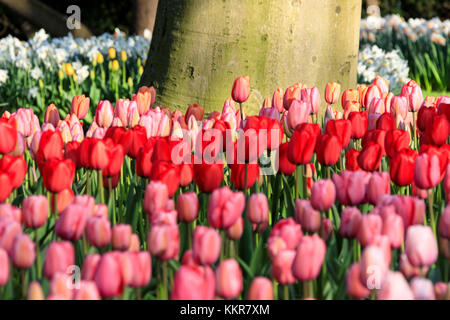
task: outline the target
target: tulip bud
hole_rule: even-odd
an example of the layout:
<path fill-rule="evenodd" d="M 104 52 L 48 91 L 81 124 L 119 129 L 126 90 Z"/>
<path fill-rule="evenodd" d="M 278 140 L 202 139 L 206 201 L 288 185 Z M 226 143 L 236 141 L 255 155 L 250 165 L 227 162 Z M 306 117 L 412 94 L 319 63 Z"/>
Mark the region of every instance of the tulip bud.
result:
<path fill-rule="evenodd" d="M 59 272 L 65 273 L 70 266 L 74 265 L 75 259 L 74 247 L 71 243 L 67 241 L 63 241 L 59 242 L 53 241 L 47 249 L 44 262 L 43 268 L 43 272 L 44 276 L 48 279 L 52 279 L 55 274 Z"/>
<path fill-rule="evenodd" d="M 226 259 L 220 263 L 215 272 L 216 286 L 216 293 L 220 296 L 226 299 L 230 299 L 237 298 L 241 293 L 243 289 L 243 281 L 242 272 L 239 265 L 235 259 Z"/>
<path fill-rule="evenodd" d="M 194 232 L 193 237 L 193 244 L 192 248 L 193 256 L 197 263 L 204 265 L 210 265 L 215 263 L 219 257 L 221 245 L 221 239 L 219 233 L 214 229 L 203 226 L 197 226 Z"/>
<path fill-rule="evenodd" d="M 35 247 L 34 243 L 27 234 L 18 234 L 14 239 L 12 247 L 11 255 L 11 259 L 14 266 L 18 268 L 25 269 L 30 268 L 33 264 L 36 256 Z"/>
<path fill-rule="evenodd" d="M 48 216 L 48 200 L 45 196 L 39 195 L 33 195 L 28 197 L 24 200 L 22 205 L 23 217 L 23 221 L 25 226 L 29 228 L 38 228 L 42 226 L 46 223 Z"/>
<path fill-rule="evenodd" d="M 326 84 L 325 91 L 325 99 L 327 103 L 332 104 L 336 103 L 339 98 L 340 94 L 341 85 L 339 83 L 335 82 L 329 82 Z"/>
<path fill-rule="evenodd" d="M 316 234 L 310 236 L 306 236 L 302 237 L 297 248 L 292 268 L 294 277 L 300 281 L 315 280 L 319 274 L 325 256 L 326 250 L 326 246 L 324 241 Z"/>
<path fill-rule="evenodd" d="M 226 234 L 228 238 L 233 240 L 237 240 L 242 236 L 244 225 L 244 220 L 241 216 L 232 226 L 226 229 Z"/>
<path fill-rule="evenodd" d="M 241 103 L 246 101 L 248 98 L 250 94 L 250 83 L 249 76 L 242 76 L 235 79 L 232 90 L 231 95 L 234 101 Z"/>
<path fill-rule="evenodd" d="M 253 278 L 248 291 L 248 300 L 273 300 L 273 286 L 271 281 L 267 278 L 260 276 Z"/>
<path fill-rule="evenodd" d="M 400 272 L 395 272 L 389 271 L 386 276 L 377 295 L 377 300 L 413 300 L 414 296 L 408 284 L 408 283 Z"/>
<path fill-rule="evenodd" d="M 93 216 L 87 220 L 86 231 L 87 238 L 90 244 L 95 247 L 103 247 L 109 244 L 111 240 L 111 228 L 109 220 L 108 220 L 101 216 Z"/>
<path fill-rule="evenodd" d="M 346 280 L 347 294 L 351 297 L 357 299 L 362 299 L 368 297 L 370 294 L 370 290 L 367 289 L 366 285 L 361 282 L 360 278 L 360 274 L 361 270 L 360 267 L 360 263 L 355 263 L 350 266 L 347 275 Z"/>
<path fill-rule="evenodd" d="M 2 266 L 0 269 L 0 286 L 3 286 L 7 284 L 9 279 L 10 269 L 10 265 L 8 255 L 6 251 L 2 248 L 0 248 L 0 265 Z"/>
<path fill-rule="evenodd" d="M 322 211 L 326 211 L 330 209 L 334 203 L 336 195 L 335 187 L 331 179 L 322 179 L 315 182 L 314 183 L 311 190 L 311 204 L 314 209 Z"/>
<path fill-rule="evenodd" d="M 292 284 L 297 281 L 292 273 L 292 265 L 296 254 L 295 250 L 280 250 L 276 255 L 272 261 L 272 270 L 273 276 L 277 282 L 283 285 Z"/>
<path fill-rule="evenodd" d="M 405 251 L 409 260 L 413 266 L 430 266 L 436 261 L 438 254 L 438 250 L 437 243 L 431 228 L 430 226 L 413 225 L 408 228 L 406 234 L 405 247 Z"/>
<path fill-rule="evenodd" d="M 177 202 L 177 206 L 178 216 L 180 221 L 188 223 L 193 222 L 197 218 L 199 205 L 197 194 L 194 192 L 190 192 L 188 193 L 183 193 L 178 196 Z"/>
<path fill-rule="evenodd" d="M 39 282 L 37 281 L 32 281 L 29 285 L 27 293 L 27 300 L 43 300 L 45 299 L 43 291 L 41 286 Z"/>

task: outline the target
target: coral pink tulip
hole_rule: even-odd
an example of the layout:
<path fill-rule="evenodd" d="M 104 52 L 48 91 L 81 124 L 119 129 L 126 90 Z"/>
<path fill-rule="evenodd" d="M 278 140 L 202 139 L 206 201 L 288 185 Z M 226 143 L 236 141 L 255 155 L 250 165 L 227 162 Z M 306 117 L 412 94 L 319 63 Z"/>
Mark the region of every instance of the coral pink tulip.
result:
<path fill-rule="evenodd" d="M 222 188 L 214 190 L 210 198 L 208 208 L 208 221 L 211 226 L 215 228 L 221 228 L 226 229 L 232 226 L 237 220 L 241 216 L 245 206 L 245 198 L 243 192 L 234 192 L 228 187 L 222 187 Z"/>
<path fill-rule="evenodd" d="M 38 228 L 42 226 L 46 223 L 48 216 L 49 211 L 48 210 L 48 200 L 45 196 L 41 195 L 33 195 L 28 197 L 24 200 L 22 204 L 23 218 L 24 225 L 29 228 Z"/>
<path fill-rule="evenodd" d="M 336 190 L 332 180 L 330 179 L 322 179 L 317 181 L 312 185 L 311 194 L 311 204 L 314 209 L 322 211 L 326 211 L 330 209 L 334 203 L 336 195 Z"/>
<path fill-rule="evenodd" d="M 221 238 L 218 232 L 211 228 L 204 226 L 197 226 L 194 232 L 193 237 L 193 243 L 192 250 L 193 256 L 195 260 L 198 264 L 205 265 L 211 265 L 215 263 L 219 257 L 221 245 Z"/>
<path fill-rule="evenodd" d="M 173 287 L 171 293 L 171 300 L 210 300 L 214 299 L 215 287 L 215 279 L 214 274 L 210 267 L 204 266 L 206 267 L 186 265 L 182 265 L 175 273 L 173 281 Z"/>
<path fill-rule="evenodd" d="M 324 258 L 325 258 L 326 248 L 325 242 L 316 234 L 310 236 L 306 236 L 302 237 L 297 248 L 296 253 L 292 267 L 295 278 L 301 281 L 313 280 L 316 279 L 319 274 Z"/>
<path fill-rule="evenodd" d="M 237 261 L 234 259 L 226 259 L 219 264 L 215 271 L 216 289 L 216 293 L 221 297 L 228 299 L 237 298 L 243 290 L 243 279 L 242 272 Z"/>

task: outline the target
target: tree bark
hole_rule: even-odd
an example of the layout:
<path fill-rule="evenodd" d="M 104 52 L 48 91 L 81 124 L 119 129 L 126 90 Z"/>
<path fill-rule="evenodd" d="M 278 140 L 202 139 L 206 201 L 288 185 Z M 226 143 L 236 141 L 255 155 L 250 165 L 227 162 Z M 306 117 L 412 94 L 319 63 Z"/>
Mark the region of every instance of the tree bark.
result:
<path fill-rule="evenodd" d="M 37 26 L 45 29 L 52 36 L 66 36 L 70 30 L 75 38 L 76 37 L 87 38 L 93 36 L 92 32 L 84 25 L 82 23 L 80 29 L 69 30 L 67 27 L 66 22 L 67 17 L 63 15 L 37 0 L 0 0 L 0 3 L 4 5 Z"/>
<path fill-rule="evenodd" d="M 263 1 L 251 0 L 246 1 L 238 0 L 208 1 L 196 0 L 168 0 L 159 2 L 155 28 L 145 70 L 140 85 L 154 85 L 157 92 L 157 100 L 158 104 L 183 110 L 190 104 L 195 103 L 202 105 L 207 111 L 220 110 L 226 98 L 230 97 L 233 81 L 237 76 L 249 74 L 252 90 L 249 101 L 244 104 L 248 113 L 255 113 L 260 107 L 265 96 L 271 96 L 277 87 L 285 88 L 297 82 L 302 82 L 310 86 L 316 85 L 323 94 L 326 83 L 330 81 L 336 81 L 342 84 L 342 90 L 356 86 L 357 60 L 359 41 L 359 27 L 361 11 L 361 0 L 267 0 Z"/>
<path fill-rule="evenodd" d="M 145 30 L 145 29 L 149 29 L 153 33 L 156 16 L 157 9 L 158 5 L 158 0 L 134 0 L 134 15 L 135 19 L 134 26 L 134 30 L 136 34 L 143 35 Z"/>

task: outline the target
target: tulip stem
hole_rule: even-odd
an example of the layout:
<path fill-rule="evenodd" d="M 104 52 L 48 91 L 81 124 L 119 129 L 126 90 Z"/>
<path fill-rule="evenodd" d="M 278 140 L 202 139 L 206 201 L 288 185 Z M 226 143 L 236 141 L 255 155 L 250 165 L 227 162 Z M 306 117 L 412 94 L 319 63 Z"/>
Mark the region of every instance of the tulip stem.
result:
<path fill-rule="evenodd" d="M 98 169 L 97 174 L 98 191 L 100 195 L 100 202 L 103 203 L 104 203 L 104 195 L 103 188 L 102 175 L 102 171 Z"/>
<path fill-rule="evenodd" d="M 430 217 L 430 223 L 433 230 L 434 235 L 437 237 L 435 221 L 434 213 L 433 208 L 433 190 L 431 187 L 428 191 L 428 205 Z"/>
<path fill-rule="evenodd" d="M 245 164 L 245 168 L 244 185 L 244 194 L 246 200 L 247 198 L 247 189 L 248 173 L 248 162 L 246 162 Z"/>
<path fill-rule="evenodd" d="M 186 231 L 187 237 L 188 249 L 191 249 L 192 247 L 192 238 L 193 234 L 192 229 L 192 223 L 186 223 Z"/>
<path fill-rule="evenodd" d="M 37 275 L 37 279 L 41 279 L 41 268 L 40 249 L 38 233 L 38 229 L 35 229 L 35 234 L 36 252 L 36 263 Z"/>
<path fill-rule="evenodd" d="M 297 166 L 296 168 L 295 177 L 296 181 L 295 190 L 295 199 L 299 199 L 300 185 L 301 171 L 300 173 L 301 167 L 302 166 Z"/>
<path fill-rule="evenodd" d="M 141 288 L 139 287 L 137 288 L 136 289 L 136 296 L 137 300 L 141 300 L 142 299 L 141 294 Z"/>
<path fill-rule="evenodd" d="M 283 299 L 285 300 L 289 300 L 289 285 L 287 284 L 286 283 L 283 287 Z"/>
<path fill-rule="evenodd" d="M 88 170 L 86 170 L 87 177 L 86 178 L 86 185 L 87 195 L 91 195 L 91 184 L 90 171 Z"/>
<path fill-rule="evenodd" d="M 274 300 L 278 300 L 278 284 L 276 280 L 274 279 L 272 279 L 273 287 L 273 292 Z"/>
<path fill-rule="evenodd" d="M 26 269 L 21 269 L 20 271 L 21 277 L 22 291 L 22 295 L 24 299 L 26 299 L 27 291 L 27 287 L 25 279 L 26 276 L 25 271 L 26 273 Z"/>
<path fill-rule="evenodd" d="M 305 280 L 307 281 L 303 281 L 303 295 L 304 299 L 311 298 L 313 298 L 312 287 L 312 281 L 310 280 Z"/>
<path fill-rule="evenodd" d="M 108 177 L 108 181 L 109 197 L 113 197 L 112 208 L 113 213 L 112 218 L 112 222 L 114 226 L 117 223 L 116 216 L 116 214 L 115 191 L 112 187 L 112 184 L 111 177 Z"/>
<path fill-rule="evenodd" d="M 163 261 L 162 265 L 162 269 L 163 285 L 164 299 L 167 300 L 168 300 L 168 294 L 167 277 L 167 261 Z"/>

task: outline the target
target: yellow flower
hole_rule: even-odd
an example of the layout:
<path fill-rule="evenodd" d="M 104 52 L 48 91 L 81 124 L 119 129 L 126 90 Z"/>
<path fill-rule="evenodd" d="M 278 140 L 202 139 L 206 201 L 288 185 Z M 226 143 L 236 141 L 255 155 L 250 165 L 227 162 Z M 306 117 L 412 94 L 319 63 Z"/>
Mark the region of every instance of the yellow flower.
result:
<path fill-rule="evenodd" d="M 95 57 L 92 62 L 93 67 L 95 67 L 97 64 L 97 60 Z"/>
<path fill-rule="evenodd" d="M 58 73 L 58 77 L 60 78 L 61 81 L 64 77 L 64 71 L 61 69 L 59 69 Z"/>
<path fill-rule="evenodd" d="M 74 74 L 74 70 L 72 65 L 70 63 L 66 63 L 64 66 L 65 73 L 69 76 L 72 76 Z"/>
<path fill-rule="evenodd" d="M 112 61 L 112 69 L 113 71 L 117 71 L 119 68 L 119 63 L 117 59 L 116 59 Z"/>
<path fill-rule="evenodd" d="M 44 87 L 44 83 L 43 83 L 42 79 L 39 79 L 38 84 L 39 82 L 39 87 L 42 89 Z"/>
<path fill-rule="evenodd" d="M 139 66 L 138 72 L 140 76 L 142 75 L 144 70 L 142 66 Z"/>
<path fill-rule="evenodd" d="M 121 58 L 122 62 L 125 62 L 127 60 L 127 56 L 126 51 L 121 51 Z"/>
<path fill-rule="evenodd" d="M 108 52 L 110 60 L 111 59 L 115 59 L 116 55 L 116 51 L 115 48 L 111 47 L 110 47 Z"/>
<path fill-rule="evenodd" d="M 95 72 L 92 68 L 92 70 L 90 70 L 90 77 L 93 81 L 95 78 Z"/>
<path fill-rule="evenodd" d="M 131 77 L 128 77 L 127 81 L 128 85 L 130 88 L 133 87 L 133 81 Z"/>
<path fill-rule="evenodd" d="M 104 62 L 104 58 L 102 54 L 100 53 L 98 53 L 97 56 L 97 61 L 100 65 L 101 64 Z"/>
<path fill-rule="evenodd" d="M 75 74 L 73 74 L 73 79 L 76 83 L 77 79 L 77 75 Z"/>

